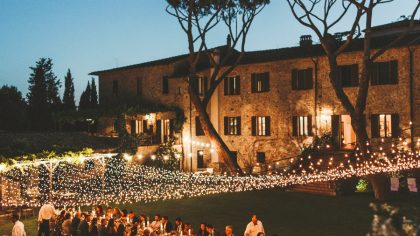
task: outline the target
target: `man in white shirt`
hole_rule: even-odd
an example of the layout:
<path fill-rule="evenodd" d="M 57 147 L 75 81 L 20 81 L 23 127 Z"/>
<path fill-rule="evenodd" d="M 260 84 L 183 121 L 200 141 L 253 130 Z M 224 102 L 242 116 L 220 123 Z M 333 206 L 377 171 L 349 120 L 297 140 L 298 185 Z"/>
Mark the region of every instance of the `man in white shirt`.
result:
<path fill-rule="evenodd" d="M 26 236 L 26 233 L 24 229 L 24 224 L 20 221 L 19 220 L 19 216 L 17 214 L 13 214 L 12 219 L 12 221 L 14 225 L 12 229 L 12 236 Z"/>
<path fill-rule="evenodd" d="M 43 233 L 45 236 L 49 236 L 50 234 L 50 229 L 49 225 L 50 219 L 54 219 L 56 215 L 54 206 L 52 204 L 48 203 L 46 203 L 40 208 L 38 217 L 38 221 L 39 227 L 38 236 L 41 236 Z"/>
<path fill-rule="evenodd" d="M 255 215 L 253 215 L 251 221 L 247 226 L 245 231 L 244 236 L 257 236 L 260 232 L 265 234 L 262 222 L 258 220 L 257 216 Z"/>
<path fill-rule="evenodd" d="M 150 227 L 154 230 L 152 231 L 156 231 L 161 225 L 160 215 L 155 215 L 154 220 L 150 225 Z"/>

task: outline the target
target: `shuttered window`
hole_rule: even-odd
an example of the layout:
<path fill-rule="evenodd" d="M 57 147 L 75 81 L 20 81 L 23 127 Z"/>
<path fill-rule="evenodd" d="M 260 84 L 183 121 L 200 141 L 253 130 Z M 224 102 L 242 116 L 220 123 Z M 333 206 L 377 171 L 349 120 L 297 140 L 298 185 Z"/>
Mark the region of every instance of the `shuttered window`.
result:
<path fill-rule="evenodd" d="M 371 132 L 372 138 L 387 137 L 394 137 L 394 138 L 398 137 L 400 133 L 399 122 L 399 115 L 397 114 L 372 114 L 371 117 Z"/>
<path fill-rule="evenodd" d="M 270 90 L 269 85 L 269 72 L 266 72 L 262 73 L 252 73 L 251 78 L 251 89 L 252 93 L 256 93 L 267 92 Z"/>
<path fill-rule="evenodd" d="M 300 70 L 296 69 L 292 70 L 292 90 L 308 90 L 313 88 L 313 73 L 312 68 L 309 68 L 307 69 Z"/>
<path fill-rule="evenodd" d="M 165 75 L 162 79 L 162 94 L 169 94 L 169 78 L 166 76 Z"/>
<path fill-rule="evenodd" d="M 292 128 L 293 136 L 311 136 L 313 135 L 312 130 L 312 116 L 310 115 L 308 116 L 293 116 L 292 119 Z"/>
<path fill-rule="evenodd" d="M 252 126 L 252 135 L 255 136 L 270 136 L 270 116 L 254 116 L 251 118 Z"/>
<path fill-rule="evenodd" d="M 241 117 L 224 117 L 224 134 L 227 135 L 241 135 Z"/>
<path fill-rule="evenodd" d="M 200 96 L 204 96 L 207 91 L 207 77 L 195 77 L 197 78 L 193 78 L 191 81 L 193 88 L 197 93 Z"/>
<path fill-rule="evenodd" d="M 257 159 L 257 163 L 263 164 L 267 163 L 266 162 L 265 152 L 257 152 L 257 157 L 256 155 Z"/>
<path fill-rule="evenodd" d="M 141 96 L 142 94 L 142 81 L 141 79 L 137 79 L 136 82 L 136 92 L 137 96 Z"/>
<path fill-rule="evenodd" d="M 224 80 L 224 95 L 228 96 L 231 95 L 240 95 L 240 76 L 237 76 L 233 77 L 226 77 Z"/>
<path fill-rule="evenodd" d="M 383 62 L 379 62 L 373 63 L 371 70 L 371 85 L 381 85 L 394 84 L 398 84 L 398 61 L 394 60 L 393 61 Z"/>
<path fill-rule="evenodd" d="M 198 116 L 195 117 L 196 132 L 196 136 L 203 136 L 204 134 L 204 130 L 202 128 L 200 120 Z"/>
<path fill-rule="evenodd" d="M 358 65 L 356 64 L 352 64 L 354 65 L 342 65 L 338 67 L 338 80 L 341 84 L 342 87 L 357 87 L 359 83 L 358 69 Z"/>
<path fill-rule="evenodd" d="M 118 88 L 118 82 L 117 80 L 113 80 L 113 84 L 112 89 L 113 96 L 118 96 L 118 91 L 119 93 Z"/>

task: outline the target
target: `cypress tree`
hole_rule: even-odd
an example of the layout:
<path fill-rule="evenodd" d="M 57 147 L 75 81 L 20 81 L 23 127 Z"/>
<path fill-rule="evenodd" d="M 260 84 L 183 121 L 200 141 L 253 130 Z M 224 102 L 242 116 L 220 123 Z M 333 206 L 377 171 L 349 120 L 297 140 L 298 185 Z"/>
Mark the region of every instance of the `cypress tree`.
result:
<path fill-rule="evenodd" d="M 85 90 L 81 95 L 79 102 L 79 110 L 86 110 L 90 108 L 91 106 L 91 99 L 90 101 L 91 93 L 91 88 L 89 80 L 87 86 Z"/>
<path fill-rule="evenodd" d="M 98 104 L 98 98 L 97 89 L 96 85 L 95 80 L 93 77 L 91 80 L 91 91 L 90 98 L 91 108 L 93 109 L 97 108 Z"/>
<path fill-rule="evenodd" d="M 71 74 L 70 70 L 69 68 L 65 77 L 65 85 L 63 97 L 63 109 L 67 111 L 70 111 L 75 110 L 76 105 L 75 107 L 74 87 L 73 78 Z"/>

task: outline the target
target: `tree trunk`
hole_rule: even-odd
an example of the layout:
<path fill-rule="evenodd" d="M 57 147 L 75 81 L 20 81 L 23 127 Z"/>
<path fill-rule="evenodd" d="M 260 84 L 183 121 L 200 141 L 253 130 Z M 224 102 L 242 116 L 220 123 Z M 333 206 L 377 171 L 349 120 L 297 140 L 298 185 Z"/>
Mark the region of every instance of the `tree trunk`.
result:
<path fill-rule="evenodd" d="M 206 136 L 210 138 L 211 143 L 219 157 L 221 157 L 224 163 L 229 169 L 232 174 L 236 174 L 243 175 L 243 172 L 227 146 L 222 139 L 214 127 L 200 98 L 195 92 L 193 92 L 190 84 L 189 95 L 190 93 L 191 100 L 195 107 L 198 113 L 202 128 Z"/>
<path fill-rule="evenodd" d="M 362 153 L 366 156 L 368 148 L 366 144 L 368 140 L 368 136 L 366 128 L 366 117 L 364 113 L 368 94 L 369 80 L 369 70 L 370 62 L 368 57 L 365 57 L 363 63 L 363 69 L 361 76 L 357 100 L 355 107 L 350 101 L 341 86 L 340 81 L 337 81 L 338 65 L 336 57 L 329 55 L 330 77 L 330 82 L 332 83 L 335 93 L 345 109 L 351 117 L 351 124 L 356 136 L 357 143 Z M 386 200 L 389 194 L 389 190 L 387 182 L 387 178 L 385 174 L 369 175 L 368 178 L 373 188 L 375 200 Z"/>

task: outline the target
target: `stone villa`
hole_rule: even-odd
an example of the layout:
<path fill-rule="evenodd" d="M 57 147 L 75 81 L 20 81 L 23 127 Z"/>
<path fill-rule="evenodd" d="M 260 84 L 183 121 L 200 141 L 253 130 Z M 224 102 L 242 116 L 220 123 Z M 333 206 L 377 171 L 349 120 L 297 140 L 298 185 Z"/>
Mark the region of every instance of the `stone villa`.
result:
<path fill-rule="evenodd" d="M 230 149 L 236 153 L 239 164 L 243 166 L 257 163 L 281 165 L 287 163 L 287 159 L 297 154 L 302 143 L 311 141 L 313 136 L 330 132 L 337 144 L 344 148 L 351 148 L 356 140 L 350 124 L 350 118 L 336 97 L 328 78 L 328 61 L 320 45 L 313 44 L 310 36 L 301 36 L 300 46 L 295 47 L 246 52 L 240 64 L 217 89 L 207 109 L 213 124 Z M 211 141 L 204 135 L 194 109 L 190 104 L 186 80 L 186 54 L 173 57 L 122 67 L 94 72 L 90 73 L 99 77 L 99 96 L 101 105 L 132 103 L 144 99 L 162 104 L 168 104 L 182 109 L 186 119 L 181 133 L 174 134 L 171 123 L 176 115 L 172 112 L 160 112 L 127 116 L 127 130 L 134 133 L 151 133 L 150 146 L 164 142 L 171 136 L 177 136 L 185 154 L 184 164 L 185 170 L 195 170 L 208 167 L 217 167 L 221 161 L 211 147 Z M 420 137 L 420 115 L 418 111 L 420 103 L 420 25 L 416 24 L 414 31 L 378 59 L 374 66 L 366 112 L 369 136 L 373 138 L 382 138 L 396 137 L 401 134 L 416 137 Z M 358 78 L 361 67 L 363 40 L 357 39 L 339 58 L 342 85 L 350 98 L 354 101 L 357 92 Z M 381 48 L 407 26 L 405 21 L 374 27 L 373 49 Z M 212 68 L 204 65 L 200 70 L 200 78 L 197 88 L 199 93 L 205 93 L 208 83 L 206 77 Z M 107 135 L 115 135 L 113 117 L 100 120 L 100 133 Z M 223 50 L 227 45 L 214 50 Z M 411 121 L 414 129 L 409 129 Z"/>

